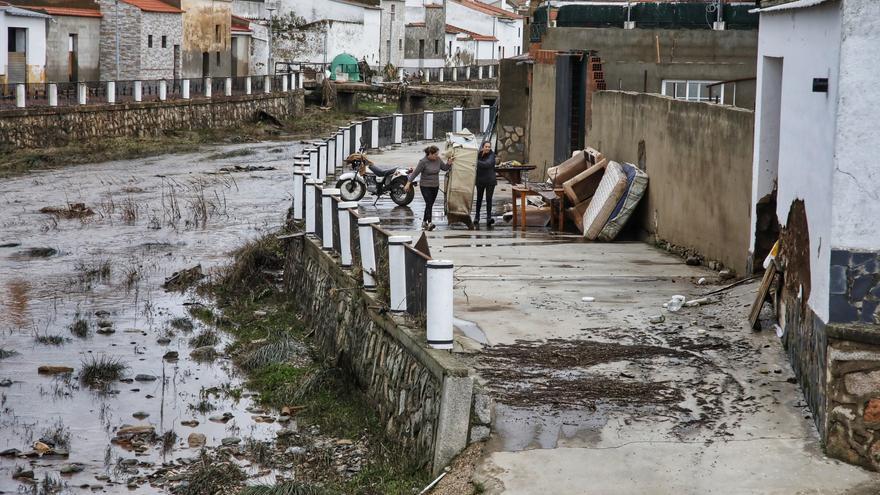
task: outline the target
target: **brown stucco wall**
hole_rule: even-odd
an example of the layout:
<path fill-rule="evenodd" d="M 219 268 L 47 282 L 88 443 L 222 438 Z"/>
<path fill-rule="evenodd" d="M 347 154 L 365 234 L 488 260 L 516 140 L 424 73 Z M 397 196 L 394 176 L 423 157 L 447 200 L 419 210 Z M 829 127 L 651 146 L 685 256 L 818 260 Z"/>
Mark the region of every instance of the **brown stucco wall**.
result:
<path fill-rule="evenodd" d="M 180 8 L 184 10 L 183 21 L 182 71 L 183 78 L 194 78 L 203 77 L 203 53 L 208 53 L 209 62 L 208 67 L 208 77 L 226 77 L 231 75 L 231 26 L 232 4 L 231 0 L 179 0 Z"/>
<path fill-rule="evenodd" d="M 210 128 L 223 128 L 254 121 L 259 111 L 263 110 L 279 118 L 301 116 L 304 109 L 304 96 L 302 91 L 294 92 L 240 96 L 211 100 L 178 100 L 162 102 L 148 102 L 113 105 L 94 105 L 66 107 L 23 109 L 4 112 L 0 122 L 0 145 L 25 148 L 37 148 L 49 146 L 61 146 L 77 141 L 109 137 L 123 137 L 158 136 L 175 129 L 194 130 Z"/>
<path fill-rule="evenodd" d="M 687 102 L 657 95 L 614 91 L 601 91 L 594 94 L 592 103 L 593 121 L 587 136 L 588 145 L 598 149 L 611 160 L 636 164 L 650 175 L 648 190 L 634 220 L 647 232 L 657 239 L 696 251 L 708 260 L 715 260 L 745 275 L 749 248 L 751 185 L 754 113 L 748 110 L 706 103 Z"/>

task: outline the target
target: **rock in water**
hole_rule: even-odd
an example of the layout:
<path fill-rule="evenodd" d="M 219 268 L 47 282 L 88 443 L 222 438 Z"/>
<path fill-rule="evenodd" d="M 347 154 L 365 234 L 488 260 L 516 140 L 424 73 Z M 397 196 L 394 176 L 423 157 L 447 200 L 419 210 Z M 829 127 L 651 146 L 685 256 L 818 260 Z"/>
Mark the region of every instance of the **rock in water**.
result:
<path fill-rule="evenodd" d="M 156 376 L 147 374 L 137 374 L 134 378 L 135 381 L 142 382 L 147 382 L 154 381 L 158 379 Z"/>
<path fill-rule="evenodd" d="M 237 437 L 227 437 L 223 439 L 222 439 L 221 443 L 223 446 L 227 446 L 236 445 L 240 443 L 241 439 Z"/>
<path fill-rule="evenodd" d="M 198 448 L 206 445 L 206 435 L 199 433 L 191 433 L 188 437 L 187 441 L 190 448 Z"/>
<path fill-rule="evenodd" d="M 43 365 L 38 367 L 38 373 L 43 374 L 60 374 L 71 373 L 75 370 L 71 367 L 63 366 L 47 365 Z"/>
<path fill-rule="evenodd" d="M 177 360 L 179 357 L 179 353 L 176 351 L 168 351 L 163 357 L 163 359 L 168 360 Z"/>
<path fill-rule="evenodd" d="M 80 472 L 84 470 L 84 466 L 80 464 L 76 463 L 68 463 L 70 464 L 65 464 L 61 466 L 59 470 L 61 474 L 72 474 Z"/>

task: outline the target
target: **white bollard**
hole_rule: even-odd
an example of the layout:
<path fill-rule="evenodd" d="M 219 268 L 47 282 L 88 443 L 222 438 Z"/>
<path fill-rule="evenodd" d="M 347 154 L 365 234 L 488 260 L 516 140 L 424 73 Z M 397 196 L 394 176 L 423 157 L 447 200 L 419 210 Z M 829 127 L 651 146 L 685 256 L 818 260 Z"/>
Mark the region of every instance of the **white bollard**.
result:
<path fill-rule="evenodd" d="M 431 110 L 424 110 L 424 139 L 429 140 L 433 139 L 434 116 L 434 112 Z"/>
<path fill-rule="evenodd" d="M 471 68 L 472 67 L 468 66 L 466 68 L 466 80 L 470 80 L 471 78 Z"/>
<path fill-rule="evenodd" d="M 209 99 L 212 98 L 212 79 L 209 77 L 204 79 L 204 96 Z"/>
<path fill-rule="evenodd" d="M 323 142 L 318 145 L 319 153 L 318 152 L 319 159 L 318 174 L 317 172 L 318 179 L 323 180 L 326 178 L 326 174 L 328 157 L 328 143 Z"/>
<path fill-rule="evenodd" d="M 351 216 L 350 209 L 355 209 L 359 206 L 357 202 L 340 202 L 338 205 L 338 219 L 340 238 L 340 244 L 339 249 L 341 261 L 342 268 L 350 268 L 353 261 L 351 241 Z"/>
<path fill-rule="evenodd" d="M 440 82 L 444 82 L 445 74 L 445 67 L 440 67 L 439 70 L 439 80 Z"/>
<path fill-rule="evenodd" d="M 462 129 L 462 107 L 453 107 L 453 132 L 460 132 Z"/>
<path fill-rule="evenodd" d="M 379 122 L 378 118 L 374 117 L 370 117 L 371 123 L 371 130 L 372 128 L 371 136 L 371 140 L 370 147 L 374 149 L 379 149 Z"/>
<path fill-rule="evenodd" d="M 334 220 L 333 209 L 334 196 L 337 197 L 340 195 L 340 189 L 330 188 L 325 188 L 322 192 L 322 248 L 326 251 L 330 251 L 334 250 L 333 227 Z"/>
<path fill-rule="evenodd" d="M 453 346 L 453 262 L 446 260 L 432 260 L 427 262 L 426 278 L 427 288 L 427 308 L 426 312 L 427 328 L 427 344 L 434 349 L 452 350 Z"/>
<path fill-rule="evenodd" d="M 480 133 L 486 133 L 490 126 L 490 120 L 491 114 L 489 105 L 481 105 L 480 110 Z"/>
<path fill-rule="evenodd" d="M 315 197 L 316 190 L 320 181 L 314 178 L 310 178 L 305 180 L 305 215 L 306 225 L 305 232 L 308 234 L 314 234 L 316 231 L 316 220 Z"/>
<path fill-rule="evenodd" d="M 494 67 L 495 66 L 491 65 L 489 67 L 489 77 L 490 79 L 494 77 Z"/>
<path fill-rule="evenodd" d="M 142 81 L 135 81 L 134 84 L 134 101 L 137 102 L 141 102 L 143 98 L 143 88 Z"/>
<path fill-rule="evenodd" d="M 115 104 L 116 100 L 116 85 L 115 81 L 108 81 L 106 86 L 107 100 L 107 104 Z"/>
<path fill-rule="evenodd" d="M 393 142 L 395 144 L 401 144 L 403 141 L 403 115 L 396 112 L 393 116 L 394 127 L 393 130 L 394 131 Z"/>
<path fill-rule="evenodd" d="M 355 136 L 354 134 L 355 145 L 354 147 L 356 151 L 359 151 L 361 147 L 361 141 L 363 137 L 363 122 L 358 122 L 355 126 Z"/>
<path fill-rule="evenodd" d="M 51 82 L 48 86 L 48 99 L 50 107 L 58 107 L 58 91 L 57 84 Z"/>
<path fill-rule="evenodd" d="M 483 79 L 483 66 L 479 66 L 478 69 L 478 79 Z"/>
<path fill-rule="evenodd" d="M 344 170 L 344 161 L 347 156 L 348 152 L 347 127 L 339 127 L 337 138 L 337 166 L 340 170 Z"/>
<path fill-rule="evenodd" d="M 252 93 L 252 80 L 250 76 L 245 77 L 245 91 L 246 95 L 251 95 Z"/>
<path fill-rule="evenodd" d="M 226 97 L 232 96 L 233 81 L 231 77 L 227 77 L 226 79 L 225 77 L 224 88 L 224 93 Z"/>
<path fill-rule="evenodd" d="M 304 150 L 304 153 L 308 154 L 309 164 L 309 169 L 311 177 L 317 177 L 318 173 L 319 157 L 317 148 L 312 147 Z"/>
<path fill-rule="evenodd" d="M 78 83 L 77 88 L 78 97 L 78 101 L 79 105 L 87 105 L 87 86 L 83 83 Z"/>
<path fill-rule="evenodd" d="M 425 83 L 429 83 L 430 81 L 430 70 L 426 70 L 422 73 L 424 73 L 424 79 Z"/>
<path fill-rule="evenodd" d="M 297 221 L 302 221 L 304 218 L 305 182 L 309 175 L 306 162 L 305 164 L 295 164 L 294 169 L 293 212 L 293 218 Z"/>
<path fill-rule="evenodd" d="M 406 276 L 405 245 L 412 242 L 412 237 L 408 236 L 392 236 L 388 238 L 389 255 L 390 307 L 390 311 L 395 312 L 405 312 L 407 309 Z"/>
<path fill-rule="evenodd" d="M 267 75 L 265 76 L 264 77 L 264 93 L 268 94 L 271 93 L 271 85 L 272 81 L 271 76 Z"/>
<path fill-rule="evenodd" d="M 331 135 L 327 141 L 327 166 L 325 172 L 325 178 L 335 173 L 336 149 L 336 139 L 335 135 Z"/>
<path fill-rule="evenodd" d="M 165 80 L 160 80 L 159 83 L 159 97 L 160 101 L 165 101 L 167 98 L 167 81 Z"/>
<path fill-rule="evenodd" d="M 452 67 L 452 79 L 454 82 L 458 80 L 458 67 Z"/>
<path fill-rule="evenodd" d="M 289 84 L 289 76 L 285 74 L 282 78 L 282 92 L 288 92 Z"/>
<path fill-rule="evenodd" d="M 23 84 L 17 84 L 15 90 L 16 88 L 16 108 L 24 108 L 26 105 L 26 86 Z"/>
<path fill-rule="evenodd" d="M 343 131 L 343 161 L 342 165 L 344 169 L 344 161 L 348 156 L 351 152 L 351 127 L 346 127 Z"/>
<path fill-rule="evenodd" d="M 190 99 L 190 80 L 186 79 L 185 79 L 181 81 L 181 97 L 186 100 Z"/>
<path fill-rule="evenodd" d="M 372 274 L 376 272 L 376 261 L 375 257 L 372 225 L 380 223 L 380 219 L 377 217 L 358 218 L 358 227 L 364 288 L 368 290 L 376 288 L 376 281 Z"/>
<path fill-rule="evenodd" d="M 304 90 L 304 76 L 302 72 L 299 72 L 298 75 L 298 89 L 302 90 L 303 88 Z"/>

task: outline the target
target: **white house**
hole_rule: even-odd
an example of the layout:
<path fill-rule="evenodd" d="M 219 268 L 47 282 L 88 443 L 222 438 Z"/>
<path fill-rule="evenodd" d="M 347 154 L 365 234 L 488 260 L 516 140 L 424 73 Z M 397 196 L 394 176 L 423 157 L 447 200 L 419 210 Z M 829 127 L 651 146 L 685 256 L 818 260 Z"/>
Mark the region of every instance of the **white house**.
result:
<path fill-rule="evenodd" d="M 517 56 L 521 54 L 523 43 L 523 18 L 516 13 L 475 0 L 446 0 L 446 23 L 451 26 L 475 34 L 483 41 L 495 38 L 491 56 L 487 56 L 482 52 L 472 54 L 477 61 L 497 61 L 501 59 Z M 447 57 L 454 57 L 455 53 L 447 53 Z M 474 49 L 483 48 L 477 43 Z"/>
<path fill-rule="evenodd" d="M 347 53 L 360 60 L 365 59 L 372 65 L 379 65 L 381 61 L 380 51 L 381 41 L 382 8 L 367 2 L 362 3 L 351 0 L 280 0 L 277 11 L 274 15 L 283 18 L 292 13 L 305 19 L 305 25 L 300 27 L 301 38 L 290 42 L 288 46 L 281 46 L 276 55 L 277 59 L 288 58 L 292 60 L 317 63 L 330 63 L 338 54 Z M 276 38 L 274 45 L 282 43 Z"/>
<path fill-rule="evenodd" d="M 52 16 L 0 3 L 0 84 L 11 83 L 38 83 L 46 81 L 46 23 Z"/>
<path fill-rule="evenodd" d="M 483 35 L 448 24 L 446 24 L 446 55 L 448 64 L 454 66 L 463 66 L 478 63 L 493 62 L 495 58 L 495 48 L 499 40 L 493 36 Z"/>
<path fill-rule="evenodd" d="M 880 316 L 880 134 L 876 129 L 880 116 L 880 91 L 875 66 L 880 57 L 880 2 L 873 0 L 798 0 L 765 2 L 760 11 L 754 146 L 751 249 L 760 262 L 762 237 L 772 234 L 773 212 L 781 228 L 779 260 L 783 270 L 779 326 L 789 353 L 830 455 L 867 465 L 875 462 L 853 453 L 870 451 L 868 444 L 850 447 L 875 433 L 852 433 L 847 414 L 861 422 L 863 402 L 838 403 L 831 384 L 835 362 L 861 350 L 845 336 L 860 325 L 869 333 L 877 330 Z M 880 357 L 864 350 L 859 359 L 874 361 L 857 369 L 864 371 L 880 369 Z M 833 325 L 836 343 L 831 341 Z M 845 340 L 845 348 L 835 347 Z M 880 398 L 880 389 L 872 392 Z"/>

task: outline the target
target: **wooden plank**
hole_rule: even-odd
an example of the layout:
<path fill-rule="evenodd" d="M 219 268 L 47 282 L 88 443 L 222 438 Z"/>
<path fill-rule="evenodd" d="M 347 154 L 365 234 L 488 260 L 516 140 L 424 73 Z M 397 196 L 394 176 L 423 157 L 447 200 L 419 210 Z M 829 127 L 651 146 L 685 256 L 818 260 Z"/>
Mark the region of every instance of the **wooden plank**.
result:
<path fill-rule="evenodd" d="M 775 263 L 771 263 L 769 268 L 765 272 L 758 293 L 756 300 L 754 302 L 750 311 L 749 318 L 750 327 L 754 330 L 761 330 L 758 321 L 761 310 L 769 294 L 770 288 L 777 272 Z"/>

